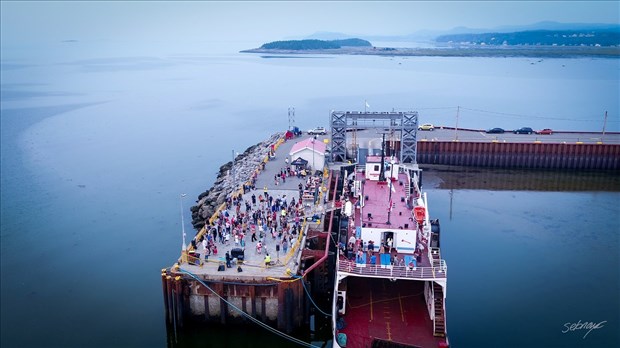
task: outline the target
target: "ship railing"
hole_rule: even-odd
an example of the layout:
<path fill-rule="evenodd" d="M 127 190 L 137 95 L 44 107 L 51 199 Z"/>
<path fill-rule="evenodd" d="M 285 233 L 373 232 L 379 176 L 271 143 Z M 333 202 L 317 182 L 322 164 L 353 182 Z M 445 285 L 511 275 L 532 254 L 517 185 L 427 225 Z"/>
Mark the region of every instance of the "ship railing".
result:
<path fill-rule="evenodd" d="M 428 279 L 447 278 L 447 265 L 443 258 L 437 266 L 423 267 L 398 266 L 388 265 L 381 265 L 361 264 L 345 259 L 340 259 L 338 263 L 338 271 L 349 273 L 353 275 L 374 276 L 372 277 L 395 278 L 420 279 Z"/>

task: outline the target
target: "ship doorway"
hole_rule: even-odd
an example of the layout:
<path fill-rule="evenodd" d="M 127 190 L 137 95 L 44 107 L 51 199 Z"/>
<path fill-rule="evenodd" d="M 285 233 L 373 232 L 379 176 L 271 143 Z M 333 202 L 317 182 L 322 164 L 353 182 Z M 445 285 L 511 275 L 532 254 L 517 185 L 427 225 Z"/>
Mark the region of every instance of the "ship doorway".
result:
<path fill-rule="evenodd" d="M 395 233 L 390 231 L 384 231 L 386 232 L 382 232 L 381 241 L 381 243 L 384 247 L 386 251 L 387 252 L 391 246 L 392 250 L 394 247 L 394 241 Z"/>

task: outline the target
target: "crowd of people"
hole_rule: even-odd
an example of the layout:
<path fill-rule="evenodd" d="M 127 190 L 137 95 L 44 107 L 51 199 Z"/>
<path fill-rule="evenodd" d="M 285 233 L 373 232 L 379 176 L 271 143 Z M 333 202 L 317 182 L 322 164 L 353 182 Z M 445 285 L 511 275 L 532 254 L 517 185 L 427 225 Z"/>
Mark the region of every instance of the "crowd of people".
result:
<path fill-rule="evenodd" d="M 218 256 L 218 248 L 230 250 L 240 247 L 245 253 L 253 252 L 257 255 L 265 255 L 265 264 L 272 264 L 272 258 L 274 254 L 278 263 L 281 254 L 286 255 L 301 229 L 301 223 L 305 217 L 305 206 L 302 198 L 304 189 L 309 189 L 318 182 L 320 185 L 320 178 L 309 177 L 298 185 L 299 193 L 298 198 L 270 194 L 266 185 L 261 192 L 256 189 L 254 180 L 248 185 L 243 185 L 243 192 L 248 194 L 238 194 L 227 198 L 224 208 L 213 222 L 206 225 L 207 232 L 199 237 L 197 236 L 191 241 L 194 252 L 201 256 L 206 262 L 210 256 Z M 227 250 L 225 257 L 227 266 L 232 267 L 233 256 Z M 283 180 L 288 175 L 294 174 L 283 169 L 276 180 Z"/>

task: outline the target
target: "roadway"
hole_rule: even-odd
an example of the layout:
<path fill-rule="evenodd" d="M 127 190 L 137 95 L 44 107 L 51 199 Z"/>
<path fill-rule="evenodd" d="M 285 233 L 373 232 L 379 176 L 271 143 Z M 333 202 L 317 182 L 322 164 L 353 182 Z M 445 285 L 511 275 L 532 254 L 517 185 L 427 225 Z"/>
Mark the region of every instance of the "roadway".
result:
<path fill-rule="evenodd" d="M 452 141 L 456 140 L 466 142 L 490 142 L 495 141 L 517 143 L 537 142 L 548 143 L 574 143 L 595 144 L 601 142 L 605 144 L 620 144 L 620 133 L 616 132 L 603 134 L 600 132 L 580 132 L 558 131 L 550 135 L 528 134 L 514 134 L 510 132 L 499 134 L 488 134 L 481 130 L 462 129 L 456 130 L 453 128 L 443 127 L 445 128 L 436 128 L 432 131 L 427 131 L 417 130 L 417 141 Z M 381 134 L 379 130 L 364 130 L 357 133 L 358 140 L 367 141 L 371 139 L 377 139 L 380 145 Z M 348 133 L 347 140 L 351 142 L 351 137 Z M 386 140 L 390 140 L 388 135 L 386 135 Z"/>

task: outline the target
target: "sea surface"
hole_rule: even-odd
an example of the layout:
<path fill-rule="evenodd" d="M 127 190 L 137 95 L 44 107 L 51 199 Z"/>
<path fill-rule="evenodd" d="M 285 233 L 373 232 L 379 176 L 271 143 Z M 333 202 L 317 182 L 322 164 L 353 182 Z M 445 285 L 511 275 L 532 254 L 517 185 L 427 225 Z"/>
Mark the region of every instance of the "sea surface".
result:
<path fill-rule="evenodd" d="M 237 51 L 260 46 L 254 42 L 201 42 L 190 45 L 159 42 L 146 45 L 127 42 L 61 42 L 35 46 L 2 46 L 1 77 L 1 232 L 1 339 L 1 347 L 143 347 L 188 346 L 253 347 L 294 345 L 259 328 L 218 327 L 176 335 L 166 331 L 160 273 L 178 258 L 181 247 L 181 213 L 191 234 L 189 207 L 200 193 L 211 187 L 220 166 L 248 147 L 293 124 L 305 129 L 328 125 L 330 110 L 363 110 L 367 101 L 370 111 L 418 110 L 421 122 L 453 126 L 459 108 L 459 127 L 515 129 L 524 126 L 562 130 L 601 131 L 607 111 L 606 131 L 620 131 L 620 59 L 445 58 L 429 57 L 305 56 L 270 57 Z M 620 241 L 620 193 L 614 190 L 538 191 L 443 189 L 428 187 L 431 214 L 442 221 L 442 253 L 448 264 L 447 325 L 452 347 L 619 347 Z M 581 323 L 597 323 L 591 331 L 570 325 Z M 288 107 L 295 107 L 294 120 L 288 119 Z"/>

